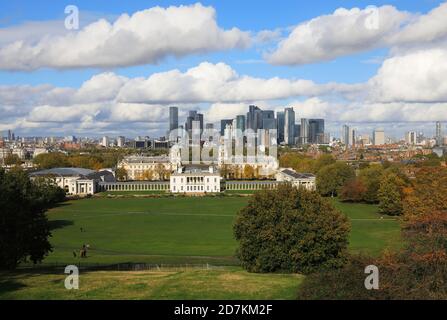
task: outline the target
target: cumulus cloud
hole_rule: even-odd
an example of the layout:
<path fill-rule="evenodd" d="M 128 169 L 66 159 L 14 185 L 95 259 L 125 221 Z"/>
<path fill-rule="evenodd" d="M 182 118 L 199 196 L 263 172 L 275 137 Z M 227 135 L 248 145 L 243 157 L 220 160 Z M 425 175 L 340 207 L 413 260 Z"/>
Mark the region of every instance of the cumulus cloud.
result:
<path fill-rule="evenodd" d="M 342 8 L 336 10 L 333 14 L 321 16 L 297 25 L 287 38 L 279 42 L 278 46 L 271 52 L 264 55 L 269 63 L 281 65 L 298 65 L 332 60 L 339 57 L 366 51 L 377 48 L 391 48 L 395 52 L 415 47 L 419 48 L 423 45 L 431 45 L 447 40 L 447 3 L 443 3 L 426 14 L 419 15 L 401 11 L 392 6 L 384 6 L 376 8 L 368 7 L 364 9 L 354 8 L 349 10 Z"/>
<path fill-rule="evenodd" d="M 177 70 L 154 74 L 147 78 L 138 78 L 128 81 L 121 90 L 117 99 L 122 102 L 145 103 L 172 103 L 179 102 L 188 103 L 211 102 L 236 102 L 260 100 L 268 100 L 286 98 L 293 96 L 312 95 L 319 93 L 322 89 L 313 82 L 305 80 L 292 80 L 275 77 L 266 79 L 240 75 L 228 65 L 223 63 L 214 64 L 205 62 L 184 72 Z"/>
<path fill-rule="evenodd" d="M 273 64 L 290 65 L 297 65 L 331 60 L 337 57 L 368 50 L 384 44 L 384 39 L 398 31 L 400 27 L 408 18 L 409 14 L 402 12 L 391 6 L 383 6 L 376 9 L 367 8 L 362 10 L 358 8 L 348 9 L 341 8 L 336 10 L 333 14 L 321 16 L 300 24 L 295 28 L 287 38 L 279 43 L 275 51 L 266 55 L 267 60 Z"/>
<path fill-rule="evenodd" d="M 223 63 L 214 64 L 205 62 L 183 72 L 176 70 L 153 74 L 146 78 L 126 78 L 110 72 L 101 73 L 84 82 L 79 88 L 61 88 L 48 85 L 34 86 L 0 86 L 0 130 L 19 128 L 24 130 L 40 128 L 46 132 L 53 130 L 68 130 L 65 132 L 83 132 L 94 133 L 145 130 L 164 132 L 168 115 L 167 107 L 174 104 L 180 107 L 180 118 L 184 117 L 187 109 L 203 109 L 206 122 L 214 122 L 246 113 L 249 104 L 256 104 L 264 109 L 281 110 L 285 107 L 294 107 L 297 118 L 323 118 L 329 121 L 360 122 L 390 122 L 447 121 L 447 78 L 447 51 L 439 47 L 417 51 L 412 51 L 386 59 L 376 75 L 367 82 L 355 84 L 342 84 L 338 83 L 316 84 L 311 81 L 276 78 L 256 78 L 239 74 L 229 66 Z"/>
<path fill-rule="evenodd" d="M 45 36 L 35 43 L 24 38 L 0 46 L 0 69 L 7 70 L 32 70 L 45 67 L 58 68 L 111 67 L 156 63 L 167 57 L 172 56 L 180 57 L 192 54 L 246 47 L 250 44 L 250 34 L 236 28 L 225 30 L 219 27 L 216 20 L 216 13 L 213 7 L 205 7 L 198 3 L 194 5 L 163 8 L 155 7 L 137 12 L 130 16 L 126 14 L 121 15 L 116 21 L 110 23 L 103 18 L 86 26 L 78 32 L 71 32 L 67 34 Z M 1 31 L 7 34 L 7 29 Z"/>
<path fill-rule="evenodd" d="M 376 75 L 369 81 L 370 91 L 370 95 L 369 99 L 377 101 L 388 102 L 443 102 L 447 101 L 447 48 L 438 47 L 436 48 L 424 49 L 416 51 L 412 51 L 405 54 L 392 57 L 386 59 Z"/>
<path fill-rule="evenodd" d="M 406 25 L 398 32 L 390 37 L 387 41 L 393 45 L 405 45 L 429 43 L 447 38 L 447 3 L 442 3 L 425 15 L 419 15 L 413 18 L 411 22 Z"/>

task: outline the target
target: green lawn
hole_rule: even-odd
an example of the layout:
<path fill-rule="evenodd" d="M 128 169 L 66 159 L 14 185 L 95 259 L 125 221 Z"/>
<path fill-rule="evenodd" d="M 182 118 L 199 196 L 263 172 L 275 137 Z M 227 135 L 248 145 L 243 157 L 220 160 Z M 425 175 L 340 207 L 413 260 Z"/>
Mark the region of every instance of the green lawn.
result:
<path fill-rule="evenodd" d="M 342 203 L 336 199 L 332 199 L 333 204 L 350 218 L 351 222 L 350 247 L 351 251 L 357 253 L 363 253 L 375 255 L 379 255 L 384 249 L 393 250 L 400 248 L 402 244 L 401 239 L 400 226 L 398 221 L 393 217 L 381 216 L 378 212 L 378 205 L 347 203 Z"/>
<path fill-rule="evenodd" d="M 237 244 L 233 238 L 232 227 L 235 215 L 248 201 L 248 197 L 207 197 L 115 198 L 95 198 L 70 201 L 50 211 L 48 216 L 53 226 L 53 236 L 51 240 L 55 250 L 46 258 L 45 263 L 64 264 L 78 262 L 79 258 L 73 256 L 73 250 L 77 253 L 83 244 L 90 245 L 89 255 L 87 259 L 82 259 L 82 263 L 93 264 L 108 264 L 122 262 L 140 262 L 160 264 L 195 264 L 208 263 L 218 265 L 238 265 L 234 255 Z M 399 222 L 391 218 L 380 219 L 377 206 L 362 204 L 349 204 L 341 203 L 334 199 L 334 205 L 351 218 L 352 228 L 350 240 L 350 247 L 353 252 L 363 252 L 377 255 L 385 248 L 397 248 L 400 244 Z"/>
<path fill-rule="evenodd" d="M 81 271 L 81 289 L 77 291 L 64 290 L 62 270 L 46 273 L 38 269 L 0 274 L 0 299 L 236 299 L 294 299 L 302 276 L 297 275 L 261 274 L 249 274 L 237 267 L 238 262 L 234 257 L 237 244 L 233 238 L 232 226 L 236 213 L 247 203 L 249 198 L 235 195 L 222 197 L 160 197 L 146 198 L 124 197 L 110 198 L 96 197 L 88 199 L 69 201 L 49 211 L 48 216 L 51 222 L 53 236 L 51 240 L 54 250 L 45 260 L 43 264 L 64 266 L 82 261 L 81 265 L 112 264 L 123 262 L 182 265 L 191 264 L 211 264 L 211 270 L 192 268 L 185 270 L 174 269 L 164 266 L 158 271 L 132 272 L 91 272 Z M 395 249 L 401 244 L 398 220 L 379 216 L 377 206 L 361 204 L 348 204 L 332 199 L 334 205 L 351 219 L 352 227 L 350 238 L 350 248 L 352 252 L 363 252 L 376 255 L 386 248 Z M 90 244 L 88 259 L 73 258 L 73 251 L 78 252 L 82 244 Z"/>
<path fill-rule="evenodd" d="M 95 195 L 95 197 L 99 197 L 118 196 L 131 196 L 150 195 L 160 195 L 169 194 L 165 191 L 105 191 L 107 192 L 102 192 Z"/>
<path fill-rule="evenodd" d="M 0 299 L 35 299 L 44 300 L 55 299 L 59 300 L 64 299 L 152 299 L 156 300 L 167 299 L 179 300 L 186 299 L 242 299 L 251 300 L 294 299 L 300 283 L 303 277 L 298 275 L 264 274 L 251 274 L 234 267 L 216 270 L 195 270 L 181 271 L 177 270 L 133 272 L 81 272 L 79 280 L 79 290 L 66 290 L 64 286 L 65 275 L 61 272 L 57 274 L 33 273 L 20 273 L 0 274 Z"/>
<path fill-rule="evenodd" d="M 52 242 L 55 251 L 44 261 L 48 263 L 71 263 L 80 260 L 73 257 L 73 251 L 78 251 L 83 244 L 90 244 L 89 258 L 81 260 L 85 263 L 104 263 L 131 262 L 162 263 L 166 264 L 187 263 L 238 264 L 233 257 L 236 245 L 232 235 L 232 225 L 235 214 L 249 200 L 239 197 L 208 197 L 204 198 L 174 197 L 164 197 L 162 198 L 117 198 L 109 199 L 99 198 L 71 201 L 60 207 L 51 210 L 48 215 L 54 226 Z"/>

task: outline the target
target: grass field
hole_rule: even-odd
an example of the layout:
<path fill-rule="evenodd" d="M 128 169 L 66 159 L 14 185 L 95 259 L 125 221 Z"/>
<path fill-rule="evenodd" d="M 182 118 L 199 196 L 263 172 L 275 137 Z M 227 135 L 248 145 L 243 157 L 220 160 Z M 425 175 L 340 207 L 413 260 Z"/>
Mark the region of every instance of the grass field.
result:
<path fill-rule="evenodd" d="M 136 198 L 98 198 L 70 201 L 50 211 L 48 215 L 53 227 L 53 236 L 51 241 L 55 251 L 46 258 L 45 263 L 56 263 L 63 264 L 79 262 L 79 258 L 73 256 L 73 251 L 77 253 L 83 244 L 89 244 L 90 248 L 87 259 L 82 259 L 82 263 L 103 264 L 134 262 L 165 264 L 196 264 L 209 263 L 215 265 L 238 265 L 234 255 L 237 244 L 233 238 L 232 225 L 236 214 L 248 201 L 248 197 L 206 197 L 202 198 L 188 197 Z M 381 219 L 376 206 L 363 204 L 351 204 L 341 203 L 334 199 L 334 205 L 347 215 L 351 220 L 352 226 L 350 241 L 350 249 L 354 252 L 362 252 L 377 255 L 385 248 L 395 249 L 400 245 L 400 235 L 398 222 L 391 218 Z"/>
<path fill-rule="evenodd" d="M 234 267 L 218 270 L 203 270 L 138 272 L 93 272 L 81 273 L 79 283 L 79 290 L 66 290 L 64 286 L 65 276 L 62 272 L 58 274 L 17 273 L 0 275 L 0 299 L 37 299 L 41 300 L 54 299 L 154 299 L 241 299 L 248 300 L 295 299 L 299 284 L 303 277 L 298 275 L 264 274 L 251 274 Z"/>
<path fill-rule="evenodd" d="M 39 269 L 9 274 L 0 274 L 0 299 L 168 299 L 294 299 L 302 277 L 297 275 L 270 275 L 248 274 L 237 267 L 238 262 L 234 257 L 237 244 L 233 238 L 232 225 L 236 214 L 248 201 L 249 197 L 239 196 L 213 197 L 170 197 L 138 198 L 125 196 L 113 198 L 96 197 L 89 199 L 69 201 L 49 211 L 48 216 L 53 228 L 51 242 L 55 250 L 45 259 L 44 264 L 68 265 L 81 261 L 78 257 L 73 257 L 73 251 L 78 253 L 82 244 L 90 244 L 88 258 L 82 259 L 81 265 L 112 264 L 128 262 L 158 264 L 209 264 L 213 266 L 227 266 L 205 270 L 193 268 L 186 270 L 172 270 L 162 266 L 161 271 L 131 272 L 82 272 L 81 290 L 74 292 L 63 289 L 63 272 L 39 273 Z M 335 206 L 351 219 L 350 251 L 377 255 L 386 248 L 395 249 L 401 245 L 399 223 L 396 219 L 379 216 L 377 206 L 361 204 L 348 204 L 332 199 Z"/>
<path fill-rule="evenodd" d="M 174 264 L 197 263 L 226 264 L 234 265 L 238 264 L 233 257 L 236 245 L 232 235 L 232 225 L 235 214 L 248 200 L 240 197 L 212 197 L 206 198 L 166 197 L 164 198 L 115 198 L 111 199 L 95 198 L 68 202 L 63 206 L 51 210 L 48 215 L 54 226 L 52 242 L 55 251 L 44 261 L 48 263 L 71 263 L 79 260 L 73 257 L 73 251 L 78 251 L 83 244 L 90 244 L 89 258 L 81 260 L 85 263 L 100 263 L 135 262 Z"/>

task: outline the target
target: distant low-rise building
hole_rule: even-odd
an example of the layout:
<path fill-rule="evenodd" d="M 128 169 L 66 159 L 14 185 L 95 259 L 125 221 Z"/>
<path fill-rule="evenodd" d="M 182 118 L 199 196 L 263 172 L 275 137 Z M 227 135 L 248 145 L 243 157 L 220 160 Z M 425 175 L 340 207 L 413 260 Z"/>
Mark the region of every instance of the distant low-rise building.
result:
<path fill-rule="evenodd" d="M 290 183 L 295 187 L 300 187 L 304 188 L 308 190 L 316 190 L 316 179 L 315 175 L 308 173 L 299 173 L 291 169 L 280 169 L 276 175 L 276 180 L 279 182 L 286 182 Z"/>

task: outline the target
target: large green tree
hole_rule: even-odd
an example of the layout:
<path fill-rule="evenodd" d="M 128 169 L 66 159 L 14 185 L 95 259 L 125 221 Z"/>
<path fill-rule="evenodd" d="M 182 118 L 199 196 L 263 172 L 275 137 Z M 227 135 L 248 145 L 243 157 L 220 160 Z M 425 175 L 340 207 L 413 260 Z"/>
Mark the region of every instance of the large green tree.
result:
<path fill-rule="evenodd" d="M 379 203 L 378 195 L 378 191 L 380 187 L 380 184 L 384 170 L 381 165 L 373 165 L 361 170 L 360 169 L 359 177 L 366 189 L 363 195 L 363 200 L 368 203 Z"/>
<path fill-rule="evenodd" d="M 338 162 L 324 167 L 318 171 L 316 181 L 317 185 L 317 189 L 321 195 L 326 196 L 336 196 L 341 188 L 346 182 L 355 178 L 355 170 L 349 165 L 343 162 Z"/>
<path fill-rule="evenodd" d="M 252 197 L 247 206 L 239 212 L 234 225 L 235 238 L 239 243 L 238 256 L 244 268 L 251 272 L 269 272 L 282 271 L 308 273 L 318 270 L 336 268 L 343 264 L 347 250 L 350 226 L 347 218 L 333 207 L 331 203 L 315 192 L 295 188 L 290 185 L 282 185 L 276 190 L 268 190 L 257 193 Z"/>
<path fill-rule="evenodd" d="M 24 261 L 40 262 L 51 250 L 51 246 L 48 239 L 50 236 L 50 226 L 46 216 L 45 211 L 56 202 L 62 199 L 61 191 L 48 184 L 31 182 L 26 173 L 21 170 L 13 170 L 9 172 L 0 169 L 0 269 L 12 269 L 16 268 L 18 264 Z"/>
<path fill-rule="evenodd" d="M 384 176 L 381 182 L 378 192 L 379 205 L 379 209 L 380 213 L 388 215 L 397 216 L 403 214 L 403 195 L 404 181 L 395 174 L 393 173 L 389 173 Z"/>

